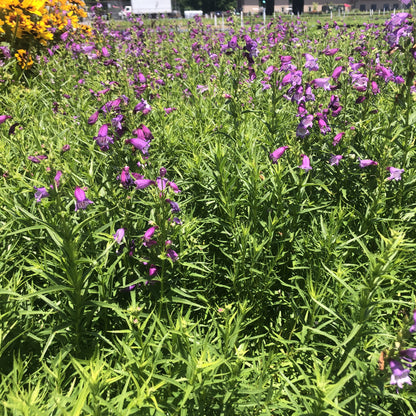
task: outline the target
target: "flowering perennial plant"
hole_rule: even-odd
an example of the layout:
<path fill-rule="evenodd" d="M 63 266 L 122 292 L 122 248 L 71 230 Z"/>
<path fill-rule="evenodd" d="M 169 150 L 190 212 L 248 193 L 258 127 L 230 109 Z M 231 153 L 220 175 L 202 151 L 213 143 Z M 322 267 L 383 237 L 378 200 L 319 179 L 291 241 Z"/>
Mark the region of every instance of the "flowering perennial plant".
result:
<path fill-rule="evenodd" d="M 15 57 L 19 66 L 25 70 L 30 69 L 34 64 L 32 53 L 40 48 L 48 46 L 61 40 L 62 36 L 66 35 L 77 30 L 85 33 L 89 33 L 91 29 L 87 26 L 81 23 L 82 18 L 86 17 L 85 4 L 82 0 L 0 0 L 0 42 L 5 42 L 9 44 L 9 50 L 4 49 L 0 51 L 0 59 Z"/>

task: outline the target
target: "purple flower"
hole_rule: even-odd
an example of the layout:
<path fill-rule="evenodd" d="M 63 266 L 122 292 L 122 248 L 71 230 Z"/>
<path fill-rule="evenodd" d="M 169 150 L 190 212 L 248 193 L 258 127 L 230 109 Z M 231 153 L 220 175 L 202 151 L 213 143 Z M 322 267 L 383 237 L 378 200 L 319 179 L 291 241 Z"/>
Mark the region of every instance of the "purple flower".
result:
<path fill-rule="evenodd" d="M 162 177 L 166 176 L 167 171 L 165 167 L 161 167 L 160 170 L 160 177 L 164 178 Z"/>
<path fill-rule="evenodd" d="M 312 170 L 312 168 L 310 164 L 310 160 L 308 156 L 303 154 L 300 156 L 304 159 L 302 159 L 302 164 L 298 167 L 301 169 L 305 170 L 305 172 L 309 172 L 307 171 Z"/>
<path fill-rule="evenodd" d="M 125 233 L 125 229 L 123 228 L 118 228 L 113 236 L 115 241 L 120 245 L 124 237 Z"/>
<path fill-rule="evenodd" d="M 151 185 L 155 185 L 156 184 L 153 180 L 147 179 L 138 179 L 134 181 L 135 186 L 136 184 L 136 189 L 144 189 Z"/>
<path fill-rule="evenodd" d="M 69 151 L 70 149 L 70 145 L 66 144 L 61 148 L 61 152 L 64 152 L 62 153 Z"/>
<path fill-rule="evenodd" d="M 310 114 L 309 114 L 303 117 L 302 117 L 302 118 L 297 128 L 296 132 L 296 136 L 299 137 L 303 138 L 310 134 L 308 128 L 312 127 L 312 124 L 314 116 Z"/>
<path fill-rule="evenodd" d="M 322 113 L 317 113 L 316 116 L 318 120 L 318 125 L 320 129 L 321 133 L 325 135 L 327 133 L 331 131 L 331 129 L 328 125 L 328 121 L 326 115 Z"/>
<path fill-rule="evenodd" d="M 338 166 L 341 159 L 342 161 L 343 157 L 342 155 L 332 155 L 330 159 L 330 161 L 329 161 L 332 166 L 336 165 Z"/>
<path fill-rule="evenodd" d="M 129 139 L 125 139 L 125 143 L 133 145 L 136 149 L 140 150 L 144 155 L 147 155 L 148 154 L 148 150 L 150 146 L 150 143 L 147 141 L 141 138 L 137 137 Z"/>
<path fill-rule="evenodd" d="M 172 249 L 168 249 L 167 252 L 167 257 L 171 259 L 173 263 L 174 262 L 178 259 L 178 254 Z"/>
<path fill-rule="evenodd" d="M 83 189 L 79 187 L 76 187 L 75 190 L 74 195 L 76 199 L 75 212 L 79 209 L 85 209 L 88 205 L 93 203 L 91 200 L 87 199 L 85 193 Z"/>
<path fill-rule="evenodd" d="M 203 93 L 207 91 L 208 91 L 208 87 L 203 85 L 197 85 L 197 88 L 198 92 L 202 94 Z"/>
<path fill-rule="evenodd" d="M 397 385 L 399 389 L 400 388 L 403 388 L 404 383 L 411 385 L 412 385 L 412 383 L 409 376 L 410 369 L 408 368 L 404 369 L 402 364 L 400 361 L 396 360 L 390 360 L 389 364 L 392 372 L 390 383 L 392 385 Z"/>
<path fill-rule="evenodd" d="M 278 159 L 280 159 L 283 155 L 285 151 L 290 147 L 288 146 L 283 146 L 278 148 L 273 152 L 269 154 L 269 156 L 272 161 L 273 164 L 277 163 Z"/>
<path fill-rule="evenodd" d="M 380 94 L 380 90 L 377 83 L 374 81 L 372 81 L 371 84 L 371 88 L 374 95 L 378 94 L 379 92 Z"/>
<path fill-rule="evenodd" d="M 158 271 L 158 269 L 155 265 L 151 264 L 149 268 L 149 277 L 153 277 L 157 275 Z"/>
<path fill-rule="evenodd" d="M 150 247 L 158 243 L 157 242 L 157 241 L 153 239 L 154 234 L 156 230 L 158 227 L 156 226 L 152 226 L 147 230 L 142 238 L 143 240 L 143 245 L 147 247 Z"/>
<path fill-rule="evenodd" d="M 109 149 L 109 144 L 113 144 L 114 142 L 113 138 L 112 137 L 108 135 L 108 124 L 104 124 L 99 130 L 98 134 L 94 139 L 102 151 L 108 151 Z"/>
<path fill-rule="evenodd" d="M 103 56 L 108 58 L 109 56 L 110 58 L 110 54 L 107 47 L 103 46 L 102 48 L 102 52 Z"/>
<path fill-rule="evenodd" d="M 389 167 L 386 169 L 390 172 L 390 176 L 386 179 L 390 180 L 394 180 L 398 181 L 401 180 L 401 175 L 404 171 L 404 169 L 401 169 L 393 167 Z"/>
<path fill-rule="evenodd" d="M 406 361 L 406 359 L 412 361 L 416 361 L 416 348 L 408 348 L 408 349 L 400 351 L 399 353 L 401 357 L 403 357 Z"/>
<path fill-rule="evenodd" d="M 333 146 L 336 146 L 340 141 L 345 133 L 346 132 L 341 132 L 339 133 L 334 137 L 333 142 Z"/>
<path fill-rule="evenodd" d="M 1 115 L 0 118 L 0 124 L 4 123 L 7 119 L 12 118 L 11 116 L 7 115 Z"/>
<path fill-rule="evenodd" d="M 163 191 L 166 187 L 168 184 L 168 180 L 165 178 L 157 177 L 156 181 L 157 187 L 158 185 L 159 190 Z"/>
<path fill-rule="evenodd" d="M 364 168 L 373 165 L 378 165 L 378 162 L 374 161 L 370 159 L 366 159 L 362 160 L 360 158 L 359 163 L 360 168 Z"/>
<path fill-rule="evenodd" d="M 40 202 L 42 198 L 49 197 L 49 193 L 47 192 L 45 187 L 40 188 L 34 187 L 35 191 L 35 198 L 36 202 Z"/>
<path fill-rule="evenodd" d="M 352 87 L 356 90 L 360 92 L 365 92 L 367 88 L 368 78 L 364 75 L 359 72 L 355 72 L 357 73 L 351 73 L 352 83 Z"/>
<path fill-rule="evenodd" d="M 96 123 L 98 119 L 99 114 L 99 110 L 98 110 L 92 114 L 89 118 L 87 122 L 88 124 L 92 125 Z"/>
<path fill-rule="evenodd" d="M 339 77 L 343 70 L 343 67 L 341 66 L 337 66 L 334 70 L 332 74 L 332 79 L 333 77 L 334 81 L 337 81 Z"/>
<path fill-rule="evenodd" d="M 60 180 L 62 173 L 61 171 L 57 171 L 55 176 L 54 179 L 55 185 L 57 189 L 59 186 Z"/>
<path fill-rule="evenodd" d="M 147 102 L 146 100 L 142 99 L 140 103 L 139 103 L 134 107 L 133 112 L 135 114 L 138 112 L 142 112 L 144 115 L 149 113 L 150 112 L 152 108 L 151 107 Z"/>
<path fill-rule="evenodd" d="M 416 332 L 416 308 L 413 312 L 413 318 L 414 324 L 410 327 L 409 332 L 412 333 Z"/>
<path fill-rule="evenodd" d="M 124 188 L 128 188 L 134 184 L 134 181 L 129 172 L 129 167 L 127 166 L 125 166 L 122 171 L 119 178 L 121 183 Z"/>
<path fill-rule="evenodd" d="M 304 56 L 306 59 L 305 68 L 309 69 L 311 71 L 317 71 L 319 68 L 318 62 L 317 64 L 318 59 L 307 53 L 305 53 Z"/>
<path fill-rule="evenodd" d="M 166 199 L 166 203 L 167 201 L 171 206 L 171 212 L 174 213 L 179 213 L 181 211 L 177 202 L 173 201 L 169 199 Z"/>
<path fill-rule="evenodd" d="M 181 192 L 178 187 L 177 184 L 172 181 L 170 181 L 166 184 L 175 192 L 173 193 L 179 193 Z"/>
<path fill-rule="evenodd" d="M 327 56 L 332 56 L 340 50 L 338 48 L 334 48 L 332 49 L 326 49 L 322 52 Z"/>
<path fill-rule="evenodd" d="M 40 155 L 36 156 L 28 156 L 28 160 L 32 161 L 34 163 L 40 163 L 41 160 L 44 160 L 48 158 L 46 155 Z"/>
<path fill-rule="evenodd" d="M 330 78 L 329 77 L 327 78 L 318 78 L 313 80 L 312 83 L 315 87 L 319 87 L 322 88 L 327 91 L 329 91 L 331 90 L 330 86 L 331 87 L 329 82 Z"/>

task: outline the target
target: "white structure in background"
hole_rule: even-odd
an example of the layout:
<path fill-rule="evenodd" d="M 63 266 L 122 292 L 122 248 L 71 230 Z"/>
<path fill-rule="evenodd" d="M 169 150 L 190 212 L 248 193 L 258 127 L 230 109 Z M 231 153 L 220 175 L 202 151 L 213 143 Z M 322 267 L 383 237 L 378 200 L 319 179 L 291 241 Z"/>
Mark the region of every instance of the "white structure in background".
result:
<path fill-rule="evenodd" d="M 185 9 L 184 14 L 185 19 L 191 19 L 195 17 L 196 16 L 203 16 L 203 11 L 201 10 L 186 10 Z"/>
<path fill-rule="evenodd" d="M 121 18 L 127 18 L 130 14 L 135 15 L 158 14 L 167 14 L 172 13 L 172 7 L 171 0 L 131 0 L 131 6 L 125 6 L 123 10 L 119 14 Z"/>

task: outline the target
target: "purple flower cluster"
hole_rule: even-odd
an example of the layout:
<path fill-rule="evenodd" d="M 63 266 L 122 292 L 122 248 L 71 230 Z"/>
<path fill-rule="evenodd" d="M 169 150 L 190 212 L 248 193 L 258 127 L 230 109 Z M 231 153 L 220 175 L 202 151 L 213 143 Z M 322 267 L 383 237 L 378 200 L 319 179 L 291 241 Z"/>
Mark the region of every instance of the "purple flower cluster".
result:
<path fill-rule="evenodd" d="M 389 365 L 392 372 L 390 382 L 391 385 L 396 385 L 398 390 L 404 387 L 404 384 L 412 385 L 412 382 L 410 378 L 410 371 L 412 367 L 412 363 L 416 361 L 416 348 L 407 348 L 409 349 L 400 350 L 398 356 L 389 360 Z M 412 334 L 412 333 L 416 332 L 416 309 L 413 312 L 413 324 L 408 331 Z"/>
<path fill-rule="evenodd" d="M 290 146 L 281 146 L 269 154 L 269 159 L 270 157 L 272 163 L 276 164 L 278 161 L 284 154 L 289 147 Z M 397 181 L 401 180 L 401 175 L 405 170 L 393 167 L 388 167 L 387 169 L 391 175 L 386 180 L 393 180 Z M 312 168 L 309 157 L 305 154 L 301 154 L 302 162 L 298 167 L 306 172 L 313 169 Z M 359 167 L 362 169 L 366 168 L 370 166 L 377 166 L 378 162 L 371 159 L 359 159 Z M 330 165 L 334 166 L 338 166 L 343 157 L 342 155 L 332 155 L 329 160 Z M 345 133 L 343 132 L 336 135 L 333 140 L 333 145 L 338 144 L 342 137 Z"/>

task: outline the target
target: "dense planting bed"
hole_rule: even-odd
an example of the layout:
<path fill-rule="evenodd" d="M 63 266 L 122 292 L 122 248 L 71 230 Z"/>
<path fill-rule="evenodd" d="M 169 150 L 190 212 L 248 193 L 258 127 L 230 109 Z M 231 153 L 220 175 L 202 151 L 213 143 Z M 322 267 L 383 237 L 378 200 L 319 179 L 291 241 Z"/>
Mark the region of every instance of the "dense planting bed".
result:
<path fill-rule="evenodd" d="M 2 175 L 0 222 L 0 314 L 0 402 L 6 414 L 49 415 L 359 415 L 407 415 L 416 414 L 413 362 L 416 358 L 415 259 L 415 56 L 412 15 L 404 11 L 374 23 L 275 17 L 266 24 L 252 18 L 241 28 L 239 18 L 227 18 L 224 30 L 197 19 L 190 22 L 133 20 L 121 27 L 95 16 L 91 32 L 62 27 L 57 38 L 40 49 L 14 53 L 13 45 L 4 41 L 0 49 L 0 170 Z"/>

